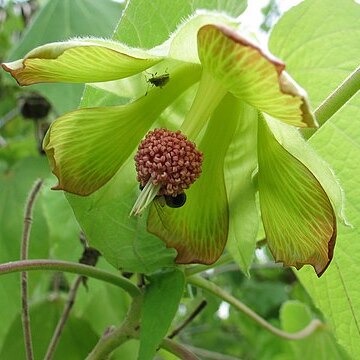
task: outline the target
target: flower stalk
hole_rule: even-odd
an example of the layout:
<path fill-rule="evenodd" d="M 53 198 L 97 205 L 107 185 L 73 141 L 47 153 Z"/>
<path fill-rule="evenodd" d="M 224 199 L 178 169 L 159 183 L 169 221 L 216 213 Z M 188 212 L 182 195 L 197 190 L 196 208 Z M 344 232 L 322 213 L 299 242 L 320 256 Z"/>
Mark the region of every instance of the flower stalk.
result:
<path fill-rule="evenodd" d="M 326 326 L 318 319 L 313 319 L 305 328 L 297 332 L 293 333 L 286 332 L 279 329 L 273 326 L 260 316 L 244 304 L 230 294 L 225 291 L 212 282 L 205 279 L 200 276 L 196 275 L 188 278 L 188 282 L 193 285 L 199 287 L 223 300 L 227 302 L 233 306 L 238 310 L 242 312 L 253 320 L 259 325 L 273 334 L 281 338 L 288 340 L 300 340 L 305 338 L 311 335 L 315 331 L 319 328 Z"/>
<path fill-rule="evenodd" d="M 32 343 L 32 339 L 30 323 L 30 317 L 28 301 L 28 274 L 24 270 L 21 274 L 21 288 L 22 310 L 22 321 L 26 354 L 27 360 L 31 360 L 34 359 Z M 21 260 L 27 260 L 32 223 L 32 217 L 33 209 L 35 202 L 40 190 L 43 183 L 43 179 L 38 179 L 35 183 L 29 195 L 25 210 L 23 232 L 21 246 Z"/>
<path fill-rule="evenodd" d="M 329 119 L 338 111 L 360 90 L 360 65 L 324 100 L 314 112 L 315 116 L 321 125 Z"/>
<path fill-rule="evenodd" d="M 29 260 L 17 261 L 0 264 L 0 276 L 11 273 L 26 271 L 43 270 L 67 272 L 76 274 L 104 281 L 122 288 L 124 290 L 132 297 L 140 295 L 141 291 L 129 280 L 123 277 L 107 271 L 95 268 L 91 266 L 81 264 L 72 262 L 56 260 L 35 259 L 33 260 Z"/>

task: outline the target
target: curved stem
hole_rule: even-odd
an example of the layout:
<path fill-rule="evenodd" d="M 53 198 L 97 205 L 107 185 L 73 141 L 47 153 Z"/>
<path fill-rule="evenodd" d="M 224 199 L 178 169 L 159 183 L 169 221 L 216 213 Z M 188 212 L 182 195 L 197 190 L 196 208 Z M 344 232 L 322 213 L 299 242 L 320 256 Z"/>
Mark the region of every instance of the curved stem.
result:
<path fill-rule="evenodd" d="M 331 117 L 348 101 L 360 90 L 360 65 L 326 98 L 314 112 L 316 118 L 319 122 L 321 124 L 328 120 Z"/>
<path fill-rule="evenodd" d="M 183 345 L 176 342 L 168 338 L 164 338 L 160 346 L 162 348 L 175 355 L 180 359 L 185 360 L 200 360 L 200 358 L 196 356 L 196 355 Z"/>
<path fill-rule="evenodd" d="M 273 326 L 260 316 L 244 304 L 222 289 L 213 283 L 199 276 L 192 276 L 187 279 L 189 283 L 201 288 L 211 293 L 232 305 L 238 310 L 242 312 L 248 316 L 265 329 L 269 331 L 273 334 L 285 339 L 290 340 L 299 340 L 311 335 L 317 328 L 325 326 L 322 322 L 317 319 L 312 320 L 305 328 L 295 333 L 289 333 L 281 330 Z"/>
<path fill-rule="evenodd" d="M 91 352 L 87 357 L 86 360 L 107 360 L 112 351 L 113 351 L 122 344 L 133 337 L 133 335 L 136 331 L 139 326 L 140 317 L 141 313 L 141 307 L 143 298 L 142 296 L 134 297 L 127 314 L 122 324 L 117 328 L 111 330 L 105 333 L 99 340 Z"/>
<path fill-rule="evenodd" d="M 30 317 L 28 301 L 28 277 L 26 272 L 21 272 L 21 282 L 22 318 L 22 322 L 24 337 L 26 357 L 28 360 L 32 360 L 34 359 L 32 343 L 32 337 L 30 323 Z M 29 195 L 26 205 L 24 217 L 24 221 L 22 238 L 21 245 L 21 252 L 20 256 L 22 260 L 26 260 L 28 257 L 29 244 L 32 224 L 32 220 L 33 208 L 38 194 L 40 190 L 43 183 L 43 179 L 38 179 L 35 183 Z"/>
<path fill-rule="evenodd" d="M 77 274 L 104 281 L 120 287 L 127 292 L 133 297 L 141 294 L 140 290 L 129 280 L 113 273 L 95 268 L 91 266 L 66 261 L 37 259 L 33 260 L 28 260 L 18 261 L 0 264 L 0 276 L 5 274 L 17 272 L 39 270 L 44 270 L 68 272 Z"/>
<path fill-rule="evenodd" d="M 204 309 L 207 304 L 207 302 L 204 298 L 190 314 L 185 320 L 182 324 L 181 324 L 175 329 L 167 336 L 169 339 L 173 339 L 176 336 L 192 321 L 193 321 L 196 316 Z"/>

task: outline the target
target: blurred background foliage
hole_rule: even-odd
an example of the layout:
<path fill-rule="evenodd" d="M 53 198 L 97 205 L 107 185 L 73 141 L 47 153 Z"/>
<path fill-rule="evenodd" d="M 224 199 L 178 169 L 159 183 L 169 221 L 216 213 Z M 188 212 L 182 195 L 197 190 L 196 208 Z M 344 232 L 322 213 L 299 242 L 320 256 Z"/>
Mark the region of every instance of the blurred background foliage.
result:
<path fill-rule="evenodd" d="M 83 246 L 80 240 L 80 230 L 71 209 L 63 195 L 53 193 L 50 188 L 54 183 L 41 147 L 42 138 L 51 121 L 59 115 L 78 106 L 84 88 L 80 85 L 39 85 L 29 88 L 19 88 L 3 70 L 0 74 L 0 263 L 19 259 L 24 206 L 28 192 L 35 180 L 40 177 L 47 179 L 35 207 L 29 258 L 43 258 L 79 261 L 83 251 Z M 327 328 L 317 330 L 311 338 L 296 342 L 282 340 L 256 325 L 252 320 L 229 307 L 227 303 L 188 285 L 172 328 L 176 328 L 203 299 L 207 304 L 202 312 L 177 336 L 178 340 L 187 345 L 202 359 L 234 360 L 238 359 L 261 360 L 344 359 L 348 358 Z M 21 1 L 0 1 L 0 62 L 20 58 L 33 47 L 47 42 L 64 40 L 76 36 L 87 36 L 110 37 L 126 4 L 107 0 L 27 0 Z M 251 278 L 246 278 L 236 264 L 229 264 L 207 271 L 207 277 L 242 301 L 272 324 L 288 331 L 296 331 L 304 327 L 314 317 L 322 318 L 322 314 L 315 307 L 310 297 L 291 270 L 274 265 L 266 249 L 260 249 L 251 270 Z M 70 318 L 54 359 L 83 359 L 107 327 L 119 324 L 127 309 L 129 302 L 129 297 L 116 287 L 89 279 L 87 287 L 81 286 Z M 31 272 L 30 277 L 31 315 L 34 338 L 35 358 L 43 357 L 75 276 L 60 274 Z M 0 359 L 24 359 L 20 313 L 20 285 L 18 273 L 0 277 Z M 280 14 L 276 1 L 270 0 L 262 10 L 265 18 L 260 28 L 267 33 Z M 112 359 L 137 359 L 138 342 L 130 341 L 116 351 Z M 174 359 L 168 353 L 160 351 L 156 359 Z M 97 267 L 112 269 L 101 257 Z M 193 6 L 203 6 L 207 1 L 194 1 Z M 234 2 L 228 1 L 229 6 L 240 11 Z M 174 20 L 173 29 L 180 17 Z"/>

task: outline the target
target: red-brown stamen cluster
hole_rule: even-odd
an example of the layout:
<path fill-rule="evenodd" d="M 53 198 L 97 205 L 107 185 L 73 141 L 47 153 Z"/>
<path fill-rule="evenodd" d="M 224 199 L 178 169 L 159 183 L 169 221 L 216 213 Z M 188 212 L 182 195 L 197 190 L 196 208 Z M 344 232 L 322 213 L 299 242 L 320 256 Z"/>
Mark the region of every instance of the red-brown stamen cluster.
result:
<path fill-rule="evenodd" d="M 135 158 L 137 175 L 137 179 L 143 188 L 150 179 L 154 185 L 161 185 L 158 195 L 171 195 L 175 196 L 184 192 L 201 174 L 201 167 L 203 159 L 203 154 L 197 150 L 195 144 L 190 141 L 179 131 L 174 132 L 166 129 L 156 129 L 149 132 L 139 146 Z"/>

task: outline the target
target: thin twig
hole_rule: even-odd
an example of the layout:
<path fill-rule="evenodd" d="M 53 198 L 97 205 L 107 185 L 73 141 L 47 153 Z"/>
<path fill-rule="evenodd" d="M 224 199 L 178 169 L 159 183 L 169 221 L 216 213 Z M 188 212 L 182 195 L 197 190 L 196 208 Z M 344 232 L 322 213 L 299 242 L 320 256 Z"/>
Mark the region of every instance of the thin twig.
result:
<path fill-rule="evenodd" d="M 5 263 L 0 265 L 0 276 L 11 273 L 25 271 L 42 270 L 59 271 L 73 273 L 104 281 L 120 287 L 133 297 L 141 294 L 141 291 L 129 280 L 121 276 L 108 271 L 95 268 L 91 266 L 81 264 L 67 261 L 40 259 L 33 259 L 31 260 L 25 260 Z"/>
<path fill-rule="evenodd" d="M 26 354 L 26 358 L 29 360 L 33 360 L 34 356 L 33 357 L 32 337 L 31 335 L 30 318 L 28 300 L 28 281 L 27 272 L 21 272 L 21 288 L 22 310 L 22 321 Z M 38 179 L 35 183 L 31 191 L 28 199 L 26 205 L 24 217 L 24 221 L 22 238 L 21 247 L 21 260 L 27 260 L 28 256 L 29 242 L 31 230 L 32 222 L 32 216 L 34 204 L 37 196 L 40 190 L 43 183 L 43 179 Z"/>
<path fill-rule="evenodd" d="M 255 312 L 230 294 L 222 289 L 212 282 L 205 279 L 199 276 L 192 276 L 187 279 L 189 283 L 201 288 L 213 294 L 218 297 L 227 302 L 238 310 L 242 312 L 253 320 L 262 327 L 270 332 L 275 335 L 288 340 L 299 340 L 305 338 L 313 333 L 317 329 L 326 326 L 321 321 L 317 319 L 313 319 L 305 328 L 295 333 L 286 332 L 275 327 L 269 323 Z"/>
<path fill-rule="evenodd" d="M 19 109 L 17 108 L 15 108 L 11 110 L 1 118 L 0 119 L 0 128 L 4 126 L 10 121 L 16 117 L 19 113 Z"/>
<path fill-rule="evenodd" d="M 188 318 L 186 318 L 182 324 L 181 324 L 168 335 L 168 338 L 171 339 L 178 335 L 199 313 L 204 309 L 207 304 L 207 302 L 204 298 L 198 305 L 191 313 Z"/>
<path fill-rule="evenodd" d="M 68 294 L 68 298 L 51 340 L 48 347 L 44 360 L 51 360 L 54 354 L 59 341 L 63 330 L 66 323 L 69 317 L 72 308 L 74 304 L 78 289 L 82 282 L 84 286 L 88 290 L 87 283 L 87 276 L 78 276 L 74 281 L 70 289 Z M 79 263 L 91 266 L 96 266 L 98 259 L 100 255 L 100 252 L 94 248 L 87 246 L 85 235 L 82 231 L 80 234 L 80 241 L 84 244 L 84 249 L 81 258 L 79 259 Z"/>
<path fill-rule="evenodd" d="M 223 354 L 205 349 L 192 346 L 188 345 L 186 345 L 188 349 L 202 358 L 206 358 L 208 360 L 242 360 L 238 357 L 235 357 Z"/>
<path fill-rule="evenodd" d="M 193 352 L 183 345 L 172 340 L 168 338 L 164 338 L 160 346 L 162 348 L 175 355 L 180 359 L 185 360 L 200 360 L 200 358 L 196 356 Z"/>
<path fill-rule="evenodd" d="M 68 295 L 68 299 L 65 306 L 60 318 L 58 322 L 52 338 L 48 347 L 44 360 L 48 360 L 52 359 L 54 353 L 61 336 L 64 327 L 74 303 L 77 292 L 78 289 L 83 280 L 83 276 L 78 276 L 74 281 L 71 287 Z"/>

